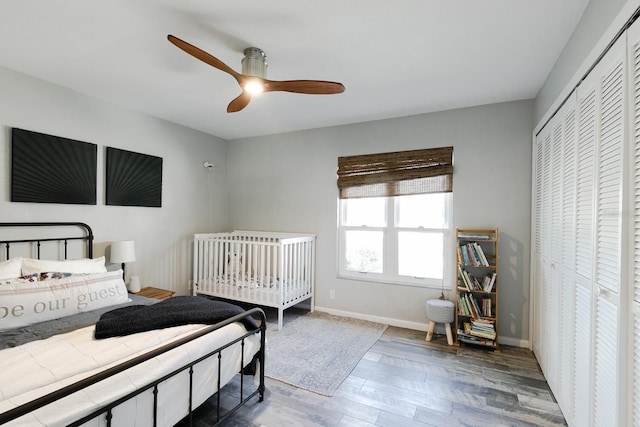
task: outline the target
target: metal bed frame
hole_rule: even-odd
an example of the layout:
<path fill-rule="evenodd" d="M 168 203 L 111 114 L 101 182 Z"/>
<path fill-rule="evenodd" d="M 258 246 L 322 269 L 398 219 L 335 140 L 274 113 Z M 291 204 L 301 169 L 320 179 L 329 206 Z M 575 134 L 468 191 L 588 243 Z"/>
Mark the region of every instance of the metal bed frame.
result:
<path fill-rule="evenodd" d="M 37 249 L 36 258 L 40 259 L 40 250 L 42 242 L 54 242 L 52 241 L 64 242 L 64 259 L 67 259 L 68 254 L 67 250 L 69 241 L 81 240 L 86 242 L 86 254 L 87 258 L 93 258 L 93 243 L 94 237 L 93 232 L 90 226 L 81 222 L 36 222 L 32 223 L 24 222 L 9 222 L 5 223 L 0 223 L 0 227 L 7 228 L 47 227 L 77 227 L 82 229 L 86 235 L 77 237 L 44 238 L 8 240 L 0 240 L 0 244 L 5 245 L 5 255 L 8 260 L 10 256 L 10 245 L 21 243 L 35 243 Z"/>
<path fill-rule="evenodd" d="M 258 315 L 260 326 L 231 341 L 182 367 L 115 401 L 107 404 L 69 426 L 78 426 L 103 414 L 106 418 L 107 427 L 112 425 L 112 410 L 124 402 L 150 389 L 154 393 L 153 416 L 153 425 L 156 426 L 158 385 L 168 379 L 186 370 L 189 372 L 189 409 L 188 413 L 189 425 L 193 425 L 193 409 L 192 405 L 193 383 L 193 367 L 204 360 L 214 357 L 218 357 L 218 371 L 216 399 L 216 425 L 225 420 L 256 395 L 261 403 L 264 399 L 265 385 L 265 377 L 264 373 L 266 318 L 265 314 L 260 308 L 254 308 L 213 325 L 207 327 L 181 339 L 151 351 L 29 402 L 0 414 L 0 425 L 4 424 L 92 385 L 139 364 L 237 321 L 253 315 Z M 222 413 L 220 400 L 222 351 L 239 342 L 241 343 L 240 400 L 236 406 Z M 79 237 L 43 238 L 8 240 L 0 240 L 0 245 L 4 245 L 7 259 L 9 258 L 11 244 L 35 244 L 37 248 L 37 256 L 39 259 L 41 242 L 52 241 L 64 242 L 64 258 L 67 258 L 67 241 L 72 240 L 83 240 L 87 242 L 86 253 L 90 259 L 93 254 L 93 232 L 87 224 L 76 222 L 46 222 L 26 223 L 22 222 L 8 223 L 0 223 L 0 228 L 15 227 L 60 227 L 73 226 L 83 228 L 85 236 Z M 245 363 L 244 358 L 244 340 L 259 331 L 261 335 L 261 344 L 257 357 L 259 368 L 259 383 L 256 389 L 245 396 L 245 389 L 243 372 Z"/>

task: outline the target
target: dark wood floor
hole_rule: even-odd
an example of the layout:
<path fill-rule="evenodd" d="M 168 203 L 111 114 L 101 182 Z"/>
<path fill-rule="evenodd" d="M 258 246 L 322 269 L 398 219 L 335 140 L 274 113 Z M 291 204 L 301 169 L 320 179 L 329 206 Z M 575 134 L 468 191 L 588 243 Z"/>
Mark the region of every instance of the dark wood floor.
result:
<path fill-rule="evenodd" d="M 322 396 L 267 378 L 265 400 L 259 403 L 256 397 L 223 423 L 223 427 L 246 426 L 258 427 L 309 426 L 385 426 L 392 427 L 417 426 L 566 426 L 565 421 L 532 353 L 526 349 L 502 346 L 500 352 L 485 351 L 472 347 L 449 347 L 444 336 L 435 336 L 431 343 L 425 342 L 425 333 L 400 328 L 390 327 L 364 357 L 332 397 Z M 201 427 L 212 425 L 213 403 L 208 402 L 196 412 L 194 426 Z M 238 386 L 236 382 L 226 385 L 221 394 L 223 401 L 234 398 L 238 391 Z"/>

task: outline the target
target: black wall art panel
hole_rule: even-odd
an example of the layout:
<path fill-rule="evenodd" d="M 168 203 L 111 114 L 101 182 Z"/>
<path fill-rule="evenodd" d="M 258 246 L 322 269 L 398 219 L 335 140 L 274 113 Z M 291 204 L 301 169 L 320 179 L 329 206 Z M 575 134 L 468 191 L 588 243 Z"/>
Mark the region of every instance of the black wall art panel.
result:
<path fill-rule="evenodd" d="M 109 147 L 106 147 L 106 205 L 161 207 L 162 201 L 162 158 Z"/>
<path fill-rule="evenodd" d="M 97 153 L 97 145 L 89 143 L 16 128 L 12 128 L 11 163 L 11 202 L 27 202 L 96 205 Z"/>

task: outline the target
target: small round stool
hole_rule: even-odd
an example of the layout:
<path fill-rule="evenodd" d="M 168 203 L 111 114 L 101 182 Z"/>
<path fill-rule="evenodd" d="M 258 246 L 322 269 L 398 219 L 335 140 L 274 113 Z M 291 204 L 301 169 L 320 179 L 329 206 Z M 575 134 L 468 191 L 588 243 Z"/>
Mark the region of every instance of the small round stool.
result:
<path fill-rule="evenodd" d="M 454 319 L 454 305 L 451 301 L 438 299 L 434 299 L 426 301 L 426 318 L 430 321 L 426 337 L 426 341 L 431 341 L 436 323 L 444 323 L 445 327 L 448 345 L 453 345 L 453 341 L 451 327 L 451 323 Z"/>

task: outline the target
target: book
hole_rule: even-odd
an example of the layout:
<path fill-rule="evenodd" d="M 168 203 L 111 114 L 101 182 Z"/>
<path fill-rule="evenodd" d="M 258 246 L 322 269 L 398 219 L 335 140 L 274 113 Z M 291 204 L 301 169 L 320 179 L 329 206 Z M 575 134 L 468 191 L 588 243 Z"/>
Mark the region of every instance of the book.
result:
<path fill-rule="evenodd" d="M 478 254 L 480 263 L 484 266 L 488 266 L 490 265 L 482 248 L 479 244 L 474 242 L 474 247 L 475 247 Z"/>
<path fill-rule="evenodd" d="M 490 281 L 488 285 L 485 289 L 486 292 L 492 292 L 496 280 L 497 274 L 496 272 L 493 272 L 491 275 Z"/>
<path fill-rule="evenodd" d="M 467 278 L 466 272 L 459 264 L 458 266 L 458 270 L 459 276 L 467 290 L 471 291 L 470 285 L 468 281 L 468 276 Z"/>
<path fill-rule="evenodd" d="M 475 267 L 480 266 L 478 256 L 473 245 L 474 244 L 469 244 L 467 245 L 466 245 L 470 260 L 471 264 Z"/>
<path fill-rule="evenodd" d="M 465 265 L 471 265 L 470 259 L 466 248 L 466 245 L 461 245 L 459 246 L 462 256 L 462 263 Z"/>
<path fill-rule="evenodd" d="M 484 233 L 466 233 L 460 232 L 458 233 L 458 237 L 459 239 L 470 240 L 490 240 L 493 238 L 492 234 Z"/>

